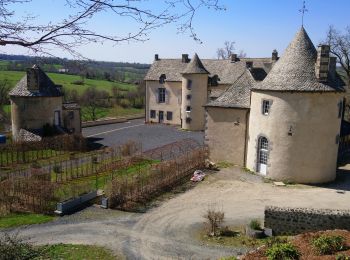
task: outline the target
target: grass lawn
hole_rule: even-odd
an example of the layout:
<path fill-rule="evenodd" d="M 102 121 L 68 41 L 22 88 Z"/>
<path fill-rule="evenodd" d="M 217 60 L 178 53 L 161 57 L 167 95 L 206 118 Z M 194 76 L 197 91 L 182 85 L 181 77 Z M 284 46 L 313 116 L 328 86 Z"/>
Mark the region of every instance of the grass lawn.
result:
<path fill-rule="evenodd" d="M 45 223 L 50 221 L 54 219 L 54 217 L 40 214 L 22 213 L 12 213 L 10 214 L 5 216 L 1 216 L 0 219 L 0 229 L 3 228 L 8 228 L 15 227 L 23 225 L 27 225 Z"/>
<path fill-rule="evenodd" d="M 96 115 L 97 119 L 103 118 L 106 117 L 121 117 L 131 115 L 139 114 L 143 114 L 144 113 L 144 109 L 130 108 L 123 108 L 119 106 L 114 106 L 116 107 L 108 108 L 103 108 L 101 107 L 97 108 Z M 86 107 L 82 107 L 82 120 L 85 121 L 91 121 L 92 119 L 91 113 L 89 113 L 87 108 Z"/>
<path fill-rule="evenodd" d="M 79 85 L 73 84 L 73 82 L 81 80 L 81 77 L 76 75 L 71 75 L 55 73 L 47 73 L 48 75 L 55 84 L 62 85 L 64 89 L 73 90 L 73 89 L 77 90 L 80 95 L 85 89 L 91 86 L 95 86 L 99 90 L 105 90 L 112 94 L 112 88 L 115 86 L 122 90 L 127 91 L 136 90 L 136 85 L 119 82 L 112 82 L 104 80 L 85 79 L 84 85 Z M 19 80 L 24 76 L 25 72 L 23 71 L 0 71 L 0 80 L 8 79 L 13 88 Z"/>
<path fill-rule="evenodd" d="M 36 259 L 47 259 L 82 260 L 95 260 L 99 259 L 108 260 L 122 259 L 124 258 L 114 256 L 111 251 L 102 247 L 89 245 L 83 245 L 61 244 L 54 245 L 49 245 L 41 247 L 43 251 L 42 256 Z"/>

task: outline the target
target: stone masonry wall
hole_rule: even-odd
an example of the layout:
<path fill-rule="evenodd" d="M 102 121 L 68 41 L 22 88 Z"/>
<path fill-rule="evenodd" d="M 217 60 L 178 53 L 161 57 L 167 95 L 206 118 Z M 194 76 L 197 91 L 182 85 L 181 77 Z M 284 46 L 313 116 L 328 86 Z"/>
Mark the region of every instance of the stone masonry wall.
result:
<path fill-rule="evenodd" d="M 292 235 L 306 232 L 315 231 L 335 229 L 341 229 L 350 230 L 350 211 L 346 210 L 311 209 L 305 208 L 286 208 L 267 206 L 265 209 L 265 215 L 264 224 L 265 228 L 271 228 L 274 235 Z"/>

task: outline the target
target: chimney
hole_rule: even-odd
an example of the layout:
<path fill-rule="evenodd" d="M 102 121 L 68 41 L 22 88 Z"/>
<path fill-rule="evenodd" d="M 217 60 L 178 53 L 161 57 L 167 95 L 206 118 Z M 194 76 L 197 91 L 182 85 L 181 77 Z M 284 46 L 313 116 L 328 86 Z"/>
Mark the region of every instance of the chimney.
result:
<path fill-rule="evenodd" d="M 321 82 L 325 82 L 328 80 L 328 76 L 330 59 L 330 49 L 329 45 L 324 45 L 320 44 L 318 47 L 317 54 L 316 66 L 315 71 L 316 69 L 316 75 L 317 79 Z"/>
<path fill-rule="evenodd" d="M 189 61 L 189 55 L 187 54 L 182 54 L 182 63 L 188 63 Z"/>
<path fill-rule="evenodd" d="M 233 63 L 237 61 L 238 61 L 237 54 L 233 53 L 230 55 L 231 62 Z"/>
<path fill-rule="evenodd" d="M 251 61 L 246 61 L 246 68 L 250 70 L 251 69 L 253 68 L 253 62 Z"/>
<path fill-rule="evenodd" d="M 276 49 L 274 49 L 272 53 L 272 61 L 277 61 L 278 59 L 278 53 Z"/>
<path fill-rule="evenodd" d="M 157 61 L 159 61 L 159 55 L 157 54 L 155 54 L 154 60 Z"/>
<path fill-rule="evenodd" d="M 38 91 L 39 89 L 39 72 L 37 68 L 35 67 L 31 67 L 33 68 L 28 68 L 26 72 L 27 74 L 27 89 L 31 91 Z"/>
<path fill-rule="evenodd" d="M 329 74 L 333 79 L 336 75 L 336 70 L 337 58 L 335 57 L 330 57 L 329 64 Z"/>

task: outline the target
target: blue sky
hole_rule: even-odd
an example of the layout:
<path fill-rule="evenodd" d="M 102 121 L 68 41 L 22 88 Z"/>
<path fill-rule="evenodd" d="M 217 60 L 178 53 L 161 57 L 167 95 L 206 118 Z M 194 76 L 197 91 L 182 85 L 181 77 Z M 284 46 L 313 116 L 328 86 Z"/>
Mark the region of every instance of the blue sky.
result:
<path fill-rule="evenodd" d="M 180 57 L 182 53 L 188 53 L 191 57 L 196 51 L 201 58 L 216 58 L 216 49 L 222 46 L 224 41 L 235 41 L 237 51 L 244 50 L 248 57 L 269 57 L 273 49 L 277 49 L 281 54 L 301 26 L 301 15 L 298 10 L 302 7 L 302 0 L 221 0 L 221 2 L 228 10 L 217 12 L 211 10 L 203 9 L 198 12 L 194 20 L 194 25 L 197 33 L 203 43 L 197 43 L 186 34 L 178 34 L 176 25 L 169 25 L 155 30 L 149 35 L 150 40 L 146 42 L 134 42 L 115 45 L 111 43 L 106 43 L 102 45 L 90 44 L 82 47 L 78 50 L 86 57 L 96 60 L 151 63 L 156 52 L 162 57 L 173 58 Z M 316 46 L 325 36 L 325 32 L 330 24 L 341 30 L 350 25 L 350 0 L 307 0 L 306 3 L 308 11 L 304 19 L 304 26 Z M 36 18 L 41 21 L 57 20 L 65 14 L 66 10 L 61 4 L 61 0 L 33 0 L 31 4 L 21 5 L 16 8 L 17 16 L 23 12 L 41 14 Z M 98 30 L 115 34 L 132 31 L 134 25 L 124 19 L 107 15 L 101 15 L 96 19 L 92 21 L 90 26 Z M 27 52 L 22 48 L 6 47 L 0 47 L 0 51 L 9 54 L 22 54 Z M 146 4 L 149 9 L 159 8 L 159 0 L 149 0 Z M 69 57 L 68 55 L 60 51 L 53 51 L 59 57 Z"/>

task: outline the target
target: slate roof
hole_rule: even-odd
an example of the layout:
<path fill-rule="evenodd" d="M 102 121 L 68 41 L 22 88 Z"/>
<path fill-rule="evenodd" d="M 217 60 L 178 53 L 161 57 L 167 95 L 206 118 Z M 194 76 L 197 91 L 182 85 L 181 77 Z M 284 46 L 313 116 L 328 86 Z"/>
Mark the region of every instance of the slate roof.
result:
<path fill-rule="evenodd" d="M 271 58 L 251 58 L 249 59 L 245 58 L 235 62 L 231 62 L 231 60 L 205 59 L 200 59 L 204 67 L 209 73 L 210 78 L 217 74 L 220 81 L 217 82 L 220 84 L 233 84 L 237 79 L 246 69 L 246 60 L 253 61 L 253 68 L 261 68 L 268 73 L 272 67 L 272 63 Z M 161 59 L 153 62 L 151 67 L 145 76 L 145 80 L 158 81 L 160 76 L 165 73 L 166 77 L 166 81 L 175 81 L 182 82 L 182 77 L 181 73 L 185 71 L 186 68 L 189 63 L 183 63 L 181 59 Z"/>
<path fill-rule="evenodd" d="M 35 142 L 43 140 L 41 139 L 43 138 L 39 135 L 25 129 L 20 129 L 19 133 L 18 134 L 18 138 L 20 141 L 27 142 Z"/>
<path fill-rule="evenodd" d="M 209 74 L 209 73 L 203 65 L 196 52 L 192 60 L 189 62 L 184 71 L 182 71 L 182 74 Z"/>
<path fill-rule="evenodd" d="M 226 91 L 215 100 L 208 103 L 206 106 L 213 107 L 218 107 L 239 108 L 250 108 L 250 92 L 252 88 L 256 83 L 256 82 L 252 75 L 250 70 L 246 69 L 240 76 L 233 85 L 229 87 Z"/>
<path fill-rule="evenodd" d="M 37 91 L 33 91 L 28 89 L 27 82 L 27 78 L 28 70 L 26 74 L 23 78 L 22 78 L 10 92 L 9 95 L 12 96 L 34 97 L 55 97 L 62 96 L 63 94 L 61 88 L 61 86 L 54 84 L 52 80 L 47 76 L 45 72 L 43 72 L 39 66 L 35 65 L 30 69 L 32 69 L 36 70 L 39 76 L 39 90 Z"/>
<path fill-rule="evenodd" d="M 317 56 L 317 51 L 304 28 L 302 27 L 287 48 L 285 52 L 276 63 L 263 81 L 255 86 L 254 89 L 262 90 L 281 91 L 295 91 L 318 92 L 344 91 L 344 84 L 338 75 L 329 78 L 328 82 L 322 83 L 316 78 L 315 67 Z"/>

